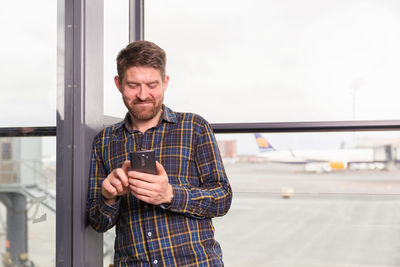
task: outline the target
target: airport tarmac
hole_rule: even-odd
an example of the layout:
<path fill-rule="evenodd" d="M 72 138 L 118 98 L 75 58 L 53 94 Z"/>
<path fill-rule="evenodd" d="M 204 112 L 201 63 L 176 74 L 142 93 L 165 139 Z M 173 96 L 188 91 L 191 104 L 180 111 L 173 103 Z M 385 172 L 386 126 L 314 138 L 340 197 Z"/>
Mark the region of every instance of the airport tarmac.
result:
<path fill-rule="evenodd" d="M 400 266 L 400 169 L 388 171 L 343 171 L 324 173 L 307 173 L 303 171 L 304 166 L 267 163 L 235 163 L 237 164 L 224 164 L 234 192 L 231 209 L 226 216 L 213 220 L 216 231 L 216 238 L 221 245 L 224 255 L 225 266 L 230 267 L 256 266 L 277 267 L 391 267 Z M 55 214 L 41 205 L 35 217 L 47 214 L 46 221 L 35 223 L 28 221 L 29 255 L 37 267 L 55 266 Z M 0 230 L 0 244 L 5 244 L 4 221 Z M 290 197 L 282 198 L 282 189 L 290 193 Z M 105 267 L 113 260 L 110 254 L 105 261 Z M 2 245 L 0 252 L 4 252 L 6 246 Z M 33 215 L 32 208 L 29 213 L 30 219 Z M 0 212 L 4 214 L 4 206 Z"/>
<path fill-rule="evenodd" d="M 225 265 L 231 267 L 241 266 L 296 267 L 391 267 L 400 266 L 400 197 L 400 171 L 344 171 L 319 174 L 302 172 L 300 165 L 295 166 L 267 163 L 239 163 L 225 166 L 234 192 L 234 196 L 231 209 L 226 216 L 213 219 L 216 230 L 216 238 L 222 246 Z M 292 195 L 287 198 L 282 198 L 282 188 L 292 188 Z"/>

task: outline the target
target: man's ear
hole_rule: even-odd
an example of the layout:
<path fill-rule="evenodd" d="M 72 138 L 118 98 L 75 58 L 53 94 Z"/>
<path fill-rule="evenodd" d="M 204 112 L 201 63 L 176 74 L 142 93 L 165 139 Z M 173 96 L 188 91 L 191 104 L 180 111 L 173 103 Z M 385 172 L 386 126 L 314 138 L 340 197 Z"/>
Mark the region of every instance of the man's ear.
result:
<path fill-rule="evenodd" d="M 163 89 L 164 93 L 167 88 L 169 80 L 169 76 L 167 75 L 165 75 L 163 82 Z"/>
<path fill-rule="evenodd" d="M 121 81 L 119 76 L 117 74 L 114 78 L 114 81 L 116 86 L 122 95 L 123 92 L 123 89 L 121 85 L 122 82 Z"/>

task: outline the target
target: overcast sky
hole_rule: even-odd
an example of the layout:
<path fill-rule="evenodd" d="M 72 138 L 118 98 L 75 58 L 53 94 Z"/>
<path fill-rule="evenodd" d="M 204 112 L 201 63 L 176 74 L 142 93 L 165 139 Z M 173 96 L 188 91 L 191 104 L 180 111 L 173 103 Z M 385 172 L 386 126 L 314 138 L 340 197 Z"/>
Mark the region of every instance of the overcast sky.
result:
<path fill-rule="evenodd" d="M 400 63 L 400 31 L 400 1 L 367 1 L 363 0 L 329 1 L 312 0 L 304 1 L 228 1 L 173 1 L 153 0 L 145 3 L 145 38 L 157 43 L 167 51 L 168 57 L 167 71 L 170 76 L 170 83 L 166 97 L 166 103 L 178 110 L 197 112 L 214 122 L 339 120 L 364 119 L 399 119 L 398 100 L 400 93 Z M 106 49 L 113 52 L 105 55 L 105 90 L 106 97 L 105 113 L 116 116 L 125 112 L 124 106 L 115 107 L 120 98 L 113 84 L 112 77 L 115 73 L 115 55 L 127 38 L 127 16 L 120 16 L 126 6 L 108 5 L 106 15 L 112 23 L 106 24 L 105 41 Z"/>
<path fill-rule="evenodd" d="M 322 0 L 244 1 L 235 0 L 223 1 L 154 0 L 145 2 L 145 39 L 156 42 L 166 50 L 168 58 L 167 71 L 170 76 L 170 83 L 166 93 L 165 103 L 175 110 L 199 113 L 211 122 L 250 122 L 371 119 L 400 119 L 398 104 L 400 94 L 400 2 L 393 0 Z M 0 127 L 55 125 L 57 53 L 57 12 L 56 0 L 23 1 L 24 9 L 20 1 L 7 1 L 0 10 L 0 31 L 2 38 L 0 53 L 0 93 Z M 105 35 L 104 74 L 105 114 L 120 117 L 124 116 L 125 108 L 113 83 L 116 53 L 128 43 L 128 1 L 105 0 Z"/>

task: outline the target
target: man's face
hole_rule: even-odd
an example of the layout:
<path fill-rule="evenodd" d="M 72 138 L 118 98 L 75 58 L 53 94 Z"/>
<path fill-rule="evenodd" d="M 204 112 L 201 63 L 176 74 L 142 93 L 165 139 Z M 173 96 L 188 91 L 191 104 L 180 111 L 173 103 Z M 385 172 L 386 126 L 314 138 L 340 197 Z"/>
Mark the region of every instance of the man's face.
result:
<path fill-rule="evenodd" d="M 149 121 L 159 114 L 163 103 L 164 93 L 168 84 L 169 76 L 161 77 L 160 71 L 154 68 L 137 66 L 126 69 L 122 82 L 118 76 L 114 77 L 116 85 L 123 96 L 123 100 L 133 119 L 140 121 Z"/>

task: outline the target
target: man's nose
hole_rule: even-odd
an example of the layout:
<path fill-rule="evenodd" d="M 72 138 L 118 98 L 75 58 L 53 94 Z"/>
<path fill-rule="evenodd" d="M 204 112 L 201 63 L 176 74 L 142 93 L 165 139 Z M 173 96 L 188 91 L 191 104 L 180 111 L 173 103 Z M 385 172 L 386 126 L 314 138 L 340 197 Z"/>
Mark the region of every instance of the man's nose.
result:
<path fill-rule="evenodd" d="M 142 85 L 142 87 L 141 85 L 137 95 L 138 98 L 143 101 L 147 99 L 148 97 L 148 92 L 146 88 L 144 88 L 146 87 Z"/>

